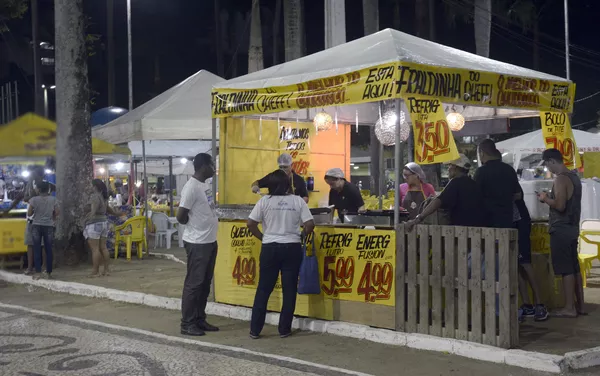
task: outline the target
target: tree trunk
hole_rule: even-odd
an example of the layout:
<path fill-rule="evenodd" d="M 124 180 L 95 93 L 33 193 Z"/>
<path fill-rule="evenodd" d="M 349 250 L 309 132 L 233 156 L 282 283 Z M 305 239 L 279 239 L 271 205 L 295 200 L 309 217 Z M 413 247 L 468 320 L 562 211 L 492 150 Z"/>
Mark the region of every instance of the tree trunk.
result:
<path fill-rule="evenodd" d="M 251 20 L 250 39 L 249 48 L 248 73 L 258 72 L 264 68 L 262 35 L 260 11 L 260 2 L 251 0 L 254 4 L 250 14 Z"/>
<path fill-rule="evenodd" d="M 436 40 L 436 27 L 435 6 L 435 1 L 433 0 L 429 0 L 428 3 L 429 25 L 429 40 L 434 41 Z"/>
<path fill-rule="evenodd" d="M 415 5 L 415 11 L 416 33 L 417 37 L 426 39 L 429 33 L 428 22 L 428 0 L 416 0 Z"/>
<path fill-rule="evenodd" d="M 223 50 L 221 42 L 221 32 L 220 17 L 220 13 L 219 0 L 214 0 L 214 9 L 215 31 L 216 57 L 217 59 L 217 72 L 220 77 L 225 78 L 225 68 L 223 64 Z"/>
<path fill-rule="evenodd" d="M 273 29 L 273 59 L 272 66 L 279 64 L 279 37 L 281 22 L 282 4 L 282 0 L 276 0 Z"/>
<path fill-rule="evenodd" d="M 474 5 L 474 25 L 475 37 L 476 53 L 481 56 L 485 57 L 489 57 L 491 32 L 492 12 L 492 0 L 475 0 Z"/>
<path fill-rule="evenodd" d="M 369 186 L 371 193 L 377 195 L 381 191 L 380 182 L 380 172 L 381 168 L 380 163 L 380 144 L 375 134 L 375 128 L 373 125 L 370 129 L 370 142 L 369 146 L 370 162 L 370 182 Z M 379 11 L 378 0 L 362 0 L 363 12 L 364 36 L 379 32 Z"/>
<path fill-rule="evenodd" d="M 290 61 L 302 57 L 302 51 L 304 44 L 303 24 L 302 15 L 302 0 L 284 0 L 284 27 L 285 49 L 285 60 Z"/>
<path fill-rule="evenodd" d="M 108 80 L 108 106 L 114 106 L 116 102 L 115 99 L 115 51 L 114 28 L 114 0 L 108 0 L 107 3 L 107 58 Z"/>
<path fill-rule="evenodd" d="M 89 126 L 89 95 L 87 69 L 87 52 L 85 42 L 85 18 L 83 10 L 83 0 L 55 0 L 55 73 L 56 79 L 57 135 L 56 158 L 57 195 L 60 211 L 55 236 L 55 248 L 57 263 L 76 263 L 85 256 L 85 245 L 82 233 L 88 198 L 91 190 L 92 166 L 91 128 Z"/>

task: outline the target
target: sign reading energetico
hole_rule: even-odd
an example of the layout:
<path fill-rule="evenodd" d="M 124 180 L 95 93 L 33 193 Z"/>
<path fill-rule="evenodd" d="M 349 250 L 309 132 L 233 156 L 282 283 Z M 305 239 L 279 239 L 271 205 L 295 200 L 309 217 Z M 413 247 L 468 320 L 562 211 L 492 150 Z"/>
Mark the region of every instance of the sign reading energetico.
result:
<path fill-rule="evenodd" d="M 445 103 L 512 108 L 518 108 L 541 111 L 572 112 L 575 87 L 573 83 L 463 69 L 438 67 L 411 63 L 389 63 L 366 68 L 340 75 L 284 86 L 241 90 L 233 89 L 215 89 L 212 94 L 212 104 L 213 116 L 220 117 L 235 115 L 272 113 L 285 111 L 362 103 L 398 98 L 405 99 L 414 96 L 430 99 L 438 99 Z"/>

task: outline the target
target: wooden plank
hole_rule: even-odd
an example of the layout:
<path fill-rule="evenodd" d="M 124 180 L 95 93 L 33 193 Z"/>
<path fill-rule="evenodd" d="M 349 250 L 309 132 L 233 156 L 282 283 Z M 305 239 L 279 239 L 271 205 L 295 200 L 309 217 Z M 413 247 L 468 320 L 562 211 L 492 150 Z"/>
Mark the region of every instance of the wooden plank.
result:
<path fill-rule="evenodd" d="M 485 332 L 484 343 L 493 346 L 497 346 L 496 339 L 496 283 L 495 279 L 496 255 L 496 238 L 495 229 L 491 228 L 483 228 L 483 235 L 485 242 L 485 282 L 483 283 L 483 287 L 485 294 Z"/>
<path fill-rule="evenodd" d="M 458 296 L 457 307 L 458 305 L 458 329 L 456 337 L 457 339 L 468 340 L 468 309 L 469 305 L 468 298 L 468 269 L 467 264 L 468 244 L 467 246 L 468 233 L 466 227 L 456 227 L 455 236 L 458 241 L 458 247 L 457 251 L 458 255 L 457 264 Z"/>
<path fill-rule="evenodd" d="M 405 228 L 404 224 L 398 224 L 395 232 L 396 246 L 395 284 L 395 331 L 405 331 L 406 294 L 405 283 L 406 262 L 405 258 L 406 252 L 406 243 Z"/>
<path fill-rule="evenodd" d="M 432 316 L 430 334 L 435 336 L 442 337 L 442 329 L 443 317 L 442 312 L 443 308 L 442 301 L 442 230 L 441 226 L 430 226 L 429 230 L 432 241 L 432 271 L 430 281 L 432 296 L 431 314 Z"/>
<path fill-rule="evenodd" d="M 414 229 L 407 233 L 408 244 L 407 253 L 408 253 L 407 258 L 408 262 L 407 269 L 407 298 L 406 302 L 407 306 L 407 318 L 404 331 L 413 333 L 417 331 L 417 307 L 418 302 L 417 283 L 417 252 L 418 248 L 417 239 L 417 230 Z"/>
<path fill-rule="evenodd" d="M 418 281 L 419 285 L 419 316 L 420 316 L 418 329 L 421 334 L 429 334 L 429 255 L 430 251 L 429 230 L 429 225 L 422 225 L 418 227 L 419 243 L 420 269 L 419 277 Z"/>
<path fill-rule="evenodd" d="M 499 291 L 499 334 L 497 347 L 510 348 L 510 323 L 512 314 L 510 304 L 510 246 L 509 229 L 496 229 L 496 237 L 499 242 L 498 250 L 499 252 Z"/>
<path fill-rule="evenodd" d="M 518 320 L 518 253 L 519 255 L 518 246 L 518 234 L 517 230 L 510 230 L 509 233 L 510 240 L 509 247 L 509 262 L 510 278 L 509 282 L 510 286 L 509 291 L 510 289 L 510 342 L 509 347 L 512 348 L 518 347 L 519 343 L 519 328 L 520 328 Z"/>
<path fill-rule="evenodd" d="M 445 326 L 444 331 L 444 337 L 455 338 L 456 324 L 456 304 L 455 306 L 456 298 L 455 291 L 456 293 L 456 258 L 455 227 L 451 226 L 443 226 L 444 244 L 444 261 L 445 265 L 444 286 L 445 298 L 444 321 Z"/>
<path fill-rule="evenodd" d="M 481 286 L 482 282 L 481 267 L 482 245 L 482 228 L 472 227 L 468 229 L 469 236 L 471 243 L 470 249 L 471 253 L 471 276 L 470 280 L 471 292 L 471 340 L 474 342 L 482 343 L 482 319 L 483 315 L 482 302 L 482 293 Z"/>

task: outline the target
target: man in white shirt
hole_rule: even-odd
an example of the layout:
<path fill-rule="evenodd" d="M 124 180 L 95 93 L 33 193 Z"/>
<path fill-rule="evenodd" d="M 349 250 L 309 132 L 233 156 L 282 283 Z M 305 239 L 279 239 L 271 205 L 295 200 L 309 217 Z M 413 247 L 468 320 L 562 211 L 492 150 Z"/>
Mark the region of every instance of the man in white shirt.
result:
<path fill-rule="evenodd" d="M 204 153 L 196 155 L 193 162 L 195 172 L 193 176 L 183 187 L 177 217 L 178 222 L 184 225 L 183 239 L 187 256 L 187 272 L 184 284 L 182 298 L 182 311 L 181 334 L 195 336 L 202 336 L 206 332 L 218 331 L 218 328 L 206 322 L 206 314 L 205 310 L 215 267 L 217 252 L 217 239 L 218 219 L 216 215 L 214 197 L 211 186 L 206 184 L 206 180 L 212 177 L 215 172 L 214 164 L 211 156 Z"/>

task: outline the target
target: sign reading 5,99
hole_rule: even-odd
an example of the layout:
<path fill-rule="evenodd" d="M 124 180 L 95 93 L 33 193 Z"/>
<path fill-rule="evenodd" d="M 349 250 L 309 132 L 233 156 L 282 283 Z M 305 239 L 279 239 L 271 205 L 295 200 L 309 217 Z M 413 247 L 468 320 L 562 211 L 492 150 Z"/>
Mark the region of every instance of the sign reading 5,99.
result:
<path fill-rule="evenodd" d="M 325 297 L 333 299 L 393 305 L 394 282 L 395 244 L 393 240 L 393 231 L 328 228 L 326 229 L 317 229 L 316 237 L 317 253 L 321 270 L 321 288 Z"/>

